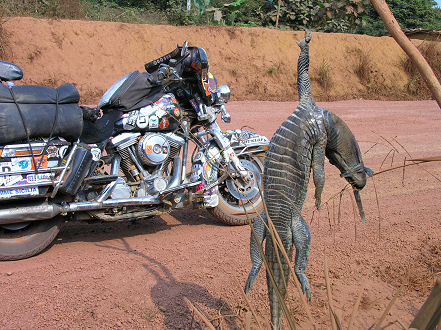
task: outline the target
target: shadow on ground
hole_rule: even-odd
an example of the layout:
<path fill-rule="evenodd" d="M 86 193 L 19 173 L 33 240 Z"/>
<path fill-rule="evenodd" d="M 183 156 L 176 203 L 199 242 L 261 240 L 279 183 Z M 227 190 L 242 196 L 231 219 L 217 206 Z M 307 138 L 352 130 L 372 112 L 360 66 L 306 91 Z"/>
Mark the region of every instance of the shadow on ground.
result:
<path fill-rule="evenodd" d="M 155 216 L 150 218 L 146 218 L 132 219 L 128 221 L 118 222 L 98 222 L 79 221 L 69 222 L 65 224 L 57 238 L 55 244 L 60 244 L 67 242 L 97 242 L 101 241 L 155 233 L 166 230 L 170 230 L 175 227 L 185 225 L 195 226 L 200 225 L 213 225 L 217 226 L 222 225 L 205 210 L 182 209 L 173 211 L 170 215 Z M 171 216 L 175 220 L 171 222 L 164 220 Z"/>
<path fill-rule="evenodd" d="M 157 308 L 164 315 L 164 324 L 167 329 L 176 329 L 180 328 L 189 329 L 204 329 L 207 327 L 201 322 L 199 317 L 195 316 L 186 301 L 187 299 L 200 310 L 207 310 L 216 311 L 217 316 L 212 323 L 221 327 L 226 326 L 230 329 L 240 329 L 236 322 L 236 315 L 226 301 L 220 297 L 215 297 L 203 286 L 190 282 L 179 281 L 174 275 L 172 271 L 156 259 L 136 250 L 132 249 L 126 239 L 120 238 L 121 245 L 97 244 L 100 247 L 128 253 L 139 257 L 142 261 L 142 267 L 153 276 L 156 282 L 150 290 L 150 298 Z"/>

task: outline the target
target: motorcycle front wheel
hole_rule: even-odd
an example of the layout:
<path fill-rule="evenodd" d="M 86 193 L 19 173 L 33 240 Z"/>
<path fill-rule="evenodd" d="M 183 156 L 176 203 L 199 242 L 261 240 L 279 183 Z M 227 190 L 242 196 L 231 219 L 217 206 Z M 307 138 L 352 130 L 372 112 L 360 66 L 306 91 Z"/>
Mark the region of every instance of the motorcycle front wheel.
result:
<path fill-rule="evenodd" d="M 263 202 L 259 191 L 262 187 L 263 181 L 263 162 L 261 157 L 251 156 L 239 157 L 242 165 L 245 169 L 249 171 L 251 178 L 250 182 L 245 183 L 238 179 L 234 180 L 231 178 L 226 179 L 225 182 L 219 185 L 219 203 L 216 207 L 207 209 L 213 216 L 222 222 L 229 225 L 244 225 L 252 223 L 256 220 L 263 209 Z"/>
<path fill-rule="evenodd" d="M 39 253 L 49 246 L 59 232 L 63 222 L 63 217 L 59 216 L 48 220 L 27 222 L 4 225 L 0 225 L 0 261 L 7 261 L 25 259 L 33 256 Z"/>

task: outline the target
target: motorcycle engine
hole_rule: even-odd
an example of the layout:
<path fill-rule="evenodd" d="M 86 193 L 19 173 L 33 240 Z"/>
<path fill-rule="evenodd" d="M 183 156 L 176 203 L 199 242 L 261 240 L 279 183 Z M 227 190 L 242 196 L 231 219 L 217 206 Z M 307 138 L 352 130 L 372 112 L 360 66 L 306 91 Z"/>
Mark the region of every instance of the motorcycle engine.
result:
<path fill-rule="evenodd" d="M 168 141 L 164 135 L 155 133 L 151 133 L 144 135 L 140 140 L 137 149 L 138 155 L 141 161 L 146 165 L 155 166 L 161 164 L 168 158 L 170 151 L 170 145 Z"/>

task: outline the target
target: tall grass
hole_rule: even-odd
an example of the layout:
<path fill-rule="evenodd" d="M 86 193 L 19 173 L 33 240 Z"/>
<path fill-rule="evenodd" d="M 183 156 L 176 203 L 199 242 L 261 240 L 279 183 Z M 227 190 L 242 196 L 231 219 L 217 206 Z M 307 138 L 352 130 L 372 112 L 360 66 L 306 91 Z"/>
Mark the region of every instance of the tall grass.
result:
<path fill-rule="evenodd" d="M 188 13 L 184 11 L 171 9 L 164 11 L 154 5 L 154 2 L 142 5 L 142 7 L 124 6 L 119 5 L 115 2 L 110 0 L 91 1 L 85 0 L 0 0 L 0 13 L 7 17 L 22 16 L 41 18 L 60 19 L 70 19 L 119 22 L 131 23 L 185 25 L 190 24 L 205 24 L 209 23 L 206 16 L 198 13 Z"/>
<path fill-rule="evenodd" d="M 366 86 L 372 82 L 373 64 L 371 57 L 368 51 L 361 49 L 357 49 L 354 53 L 354 58 L 355 62 L 354 67 L 354 72 L 360 80 L 361 83 Z"/>

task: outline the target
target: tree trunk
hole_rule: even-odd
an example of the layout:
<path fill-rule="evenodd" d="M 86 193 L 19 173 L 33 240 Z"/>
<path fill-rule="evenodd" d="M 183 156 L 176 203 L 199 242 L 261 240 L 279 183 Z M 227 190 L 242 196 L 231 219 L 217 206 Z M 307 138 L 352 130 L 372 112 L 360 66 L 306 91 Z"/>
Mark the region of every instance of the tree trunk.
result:
<path fill-rule="evenodd" d="M 441 109 L 441 86 L 430 66 L 418 50 L 415 45 L 414 46 L 401 29 L 389 8 L 385 0 L 370 0 L 372 4 L 380 16 L 389 32 L 391 35 L 417 67 L 418 70 L 427 84 L 434 98 L 437 102 Z"/>

